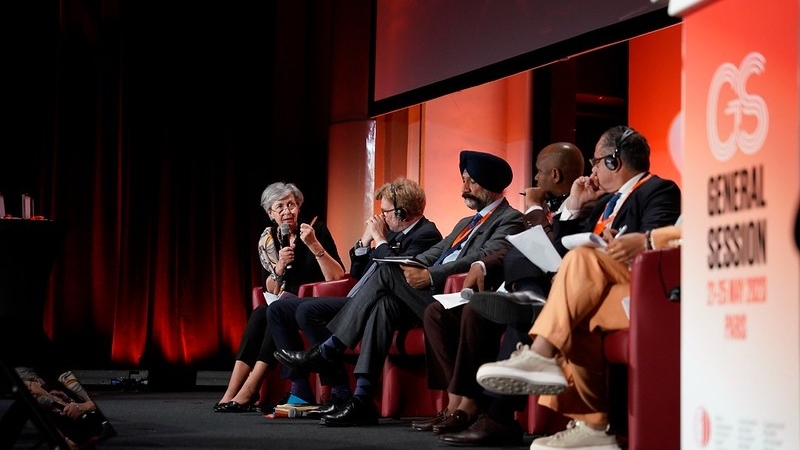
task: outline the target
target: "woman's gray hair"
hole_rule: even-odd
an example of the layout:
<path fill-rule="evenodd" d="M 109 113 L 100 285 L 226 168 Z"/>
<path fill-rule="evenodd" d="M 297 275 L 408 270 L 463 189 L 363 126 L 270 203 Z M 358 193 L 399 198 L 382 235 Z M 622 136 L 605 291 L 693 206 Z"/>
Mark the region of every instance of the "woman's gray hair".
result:
<path fill-rule="evenodd" d="M 276 182 L 267 186 L 262 193 L 261 198 L 261 206 L 268 214 L 273 203 L 289 195 L 293 195 L 298 206 L 302 206 L 304 199 L 302 192 L 298 189 L 296 185 L 292 183 Z"/>

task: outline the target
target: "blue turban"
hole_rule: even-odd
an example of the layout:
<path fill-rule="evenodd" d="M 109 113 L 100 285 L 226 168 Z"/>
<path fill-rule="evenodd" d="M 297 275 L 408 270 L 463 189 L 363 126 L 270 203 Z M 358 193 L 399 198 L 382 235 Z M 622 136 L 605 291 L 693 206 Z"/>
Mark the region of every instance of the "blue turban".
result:
<path fill-rule="evenodd" d="M 471 178 L 477 182 L 480 186 L 494 193 L 502 193 L 511 183 L 513 176 L 512 170 L 509 164 L 503 159 L 492 154 L 468 150 L 463 150 L 460 154 L 460 160 L 459 167 L 460 173 L 467 172 Z"/>

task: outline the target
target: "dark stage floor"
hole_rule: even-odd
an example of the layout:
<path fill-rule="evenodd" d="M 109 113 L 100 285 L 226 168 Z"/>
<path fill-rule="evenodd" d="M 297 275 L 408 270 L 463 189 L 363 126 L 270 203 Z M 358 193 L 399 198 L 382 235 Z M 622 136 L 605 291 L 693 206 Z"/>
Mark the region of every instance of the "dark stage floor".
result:
<path fill-rule="evenodd" d="M 456 448 L 438 441 L 438 437 L 432 433 L 412 430 L 409 425 L 410 419 L 381 419 L 380 425 L 372 427 L 342 428 L 329 428 L 307 419 L 267 419 L 259 413 L 226 414 L 213 412 L 212 407 L 222 394 L 219 390 L 187 392 L 130 392 L 108 391 L 92 392 L 94 399 L 118 435 L 96 445 L 99 450 L 116 448 L 130 450 L 159 448 L 164 449 L 312 449 L 316 450 L 385 449 L 419 450 Z M 29 421 L 12 449 L 49 448 L 46 444 L 40 442 L 40 435 Z M 5 413 L 12 401 L 9 397 L 0 400 L 0 414 Z M 525 435 L 525 447 L 511 448 L 527 448 L 534 436 Z"/>

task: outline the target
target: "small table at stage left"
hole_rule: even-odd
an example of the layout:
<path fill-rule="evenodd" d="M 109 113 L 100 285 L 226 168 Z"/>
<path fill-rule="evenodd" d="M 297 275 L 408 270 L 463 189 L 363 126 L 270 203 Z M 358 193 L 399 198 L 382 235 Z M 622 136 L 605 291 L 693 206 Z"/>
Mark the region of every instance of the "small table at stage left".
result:
<path fill-rule="evenodd" d="M 56 222 L 40 220 L 0 219 L 0 319 L 21 333 L 30 333 L 31 329 L 37 332 L 42 330 L 44 308 L 51 271 L 56 258 L 61 252 L 67 228 Z M 7 332 L 2 332 L 5 338 Z"/>
<path fill-rule="evenodd" d="M 41 411 L 14 369 L 18 366 L 37 367 L 50 349 L 51 344 L 43 329 L 43 314 L 52 267 L 63 246 L 66 230 L 64 225 L 56 222 L 43 220 L 0 219 L 0 375 L 3 381 L 0 386 L 10 387 L 15 397 L 15 401 L 0 419 L 0 448 L 10 448 L 19 436 L 26 421 L 31 420 L 52 448 L 68 448 L 59 432 Z"/>

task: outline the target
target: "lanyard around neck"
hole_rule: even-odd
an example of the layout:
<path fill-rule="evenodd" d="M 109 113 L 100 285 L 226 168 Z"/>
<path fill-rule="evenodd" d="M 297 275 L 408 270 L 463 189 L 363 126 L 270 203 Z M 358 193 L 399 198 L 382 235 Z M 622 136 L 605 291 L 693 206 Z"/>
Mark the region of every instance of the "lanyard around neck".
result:
<path fill-rule="evenodd" d="M 451 245 L 451 248 L 459 245 L 465 241 L 474 229 L 478 227 L 484 222 L 485 222 L 490 215 L 496 210 L 497 206 L 481 217 L 481 219 L 474 224 L 470 223 L 462 230 L 456 238 Z"/>
<path fill-rule="evenodd" d="M 604 219 L 602 215 L 599 218 L 595 226 L 594 231 L 595 234 L 601 234 L 605 228 L 611 224 L 615 218 L 617 211 L 621 208 L 621 204 L 617 207 L 615 207 L 615 211 L 612 211 L 608 217 Z M 653 174 L 648 174 L 644 176 L 630 189 L 625 197 L 625 200 L 641 185 L 649 179 Z"/>

